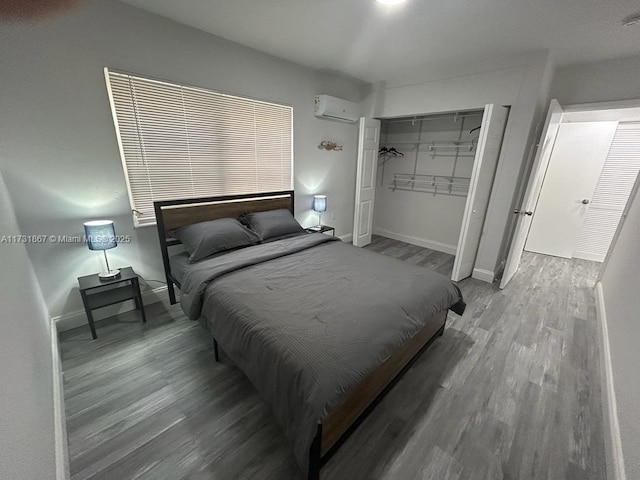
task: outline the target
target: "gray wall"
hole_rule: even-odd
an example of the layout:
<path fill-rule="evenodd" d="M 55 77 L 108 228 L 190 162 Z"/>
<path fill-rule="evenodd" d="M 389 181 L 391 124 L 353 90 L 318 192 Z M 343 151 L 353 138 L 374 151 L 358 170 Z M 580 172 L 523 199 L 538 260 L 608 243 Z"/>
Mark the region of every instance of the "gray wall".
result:
<path fill-rule="evenodd" d="M 51 326 L 46 306 L 24 244 L 0 243 L 0 261 L 5 279 L 0 290 L 0 296 L 2 333 L 0 339 L 0 478 L 15 480 L 43 480 L 56 478 L 54 435 L 54 406 Z M 3 178 L 0 173 L 0 236 L 20 234 L 11 203 Z"/>
<path fill-rule="evenodd" d="M 551 93 L 551 97 L 557 99 L 561 105 L 635 99 L 640 98 L 640 56 L 636 56 L 583 64 L 576 64 L 558 68 L 554 76 Z"/>
<path fill-rule="evenodd" d="M 292 105 L 294 109 L 295 181 L 297 217 L 304 224 L 312 224 L 317 217 L 310 210 L 312 193 L 328 194 L 329 211 L 325 221 L 336 226 L 338 236 L 351 233 L 353 219 L 357 125 L 320 120 L 312 116 L 313 95 L 323 92 L 358 102 L 368 94 L 368 85 L 358 81 L 308 69 L 247 48 L 121 3 L 107 0 L 90 0 L 70 14 L 35 24 L 1 25 L 0 32 L 2 75 L 0 79 L 0 110 L 6 120 L 0 132 L 0 164 L 15 205 L 19 224 L 25 234 L 80 234 L 85 220 L 107 217 L 115 220 L 117 234 L 132 234 L 133 241 L 108 252 L 114 267 L 130 265 L 147 279 L 164 279 L 155 227 L 134 229 L 103 74 L 104 66 L 180 83 Z M 85 245 L 47 244 L 29 246 L 29 251 L 50 312 L 53 317 L 81 311 L 80 297 L 76 289 L 76 276 L 97 272 L 103 267 L 102 253 L 89 251 Z M 331 140 L 345 146 L 342 152 L 321 151 L 316 148 L 322 140 Z"/>
<path fill-rule="evenodd" d="M 640 349 L 637 344 L 640 337 L 640 297 L 638 293 L 638 272 L 640 272 L 640 196 L 637 192 L 631 202 L 627 217 L 620 231 L 616 242 L 612 247 L 601 277 L 609 337 L 614 386 L 627 479 L 640 479 L 640 418 L 638 414 L 638 404 L 640 397 L 640 380 L 638 376 L 638 367 L 640 363 Z"/>

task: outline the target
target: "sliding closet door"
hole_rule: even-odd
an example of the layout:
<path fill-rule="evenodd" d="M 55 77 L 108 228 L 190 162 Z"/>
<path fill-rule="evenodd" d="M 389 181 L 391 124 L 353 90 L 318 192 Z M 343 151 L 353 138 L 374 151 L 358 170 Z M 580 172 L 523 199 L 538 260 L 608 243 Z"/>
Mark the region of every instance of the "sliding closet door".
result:
<path fill-rule="evenodd" d="M 372 234 L 374 202 L 380 128 L 380 121 L 361 117 L 360 122 L 357 168 L 355 204 L 353 235 L 353 245 L 363 247 L 371 243 Z"/>
<path fill-rule="evenodd" d="M 498 107 L 490 104 L 485 107 L 470 183 L 453 269 L 452 280 L 458 281 L 471 276 L 480 242 L 483 227 L 501 147 L 509 110 L 504 107 Z"/>

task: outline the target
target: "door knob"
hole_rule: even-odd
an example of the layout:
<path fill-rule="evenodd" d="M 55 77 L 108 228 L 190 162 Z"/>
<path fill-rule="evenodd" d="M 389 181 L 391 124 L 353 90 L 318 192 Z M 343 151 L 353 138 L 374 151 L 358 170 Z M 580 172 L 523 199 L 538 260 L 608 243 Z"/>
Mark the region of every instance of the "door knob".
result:
<path fill-rule="evenodd" d="M 590 203 L 588 199 L 583 199 L 581 203 L 585 205 L 589 204 Z"/>
<path fill-rule="evenodd" d="M 516 209 L 512 212 L 515 214 L 525 215 L 532 216 L 533 214 L 533 212 L 531 211 L 522 211 L 518 209 Z"/>

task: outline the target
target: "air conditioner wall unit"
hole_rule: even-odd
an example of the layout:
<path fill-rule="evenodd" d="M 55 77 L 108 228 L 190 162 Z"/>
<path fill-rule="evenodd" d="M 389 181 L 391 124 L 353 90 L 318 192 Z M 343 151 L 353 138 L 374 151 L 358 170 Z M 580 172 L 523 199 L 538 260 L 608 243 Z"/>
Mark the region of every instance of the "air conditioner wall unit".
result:
<path fill-rule="evenodd" d="M 316 95 L 314 98 L 314 114 L 316 117 L 337 120 L 347 122 L 354 122 L 360 118 L 360 109 L 358 104 L 339 98 L 327 95 Z"/>

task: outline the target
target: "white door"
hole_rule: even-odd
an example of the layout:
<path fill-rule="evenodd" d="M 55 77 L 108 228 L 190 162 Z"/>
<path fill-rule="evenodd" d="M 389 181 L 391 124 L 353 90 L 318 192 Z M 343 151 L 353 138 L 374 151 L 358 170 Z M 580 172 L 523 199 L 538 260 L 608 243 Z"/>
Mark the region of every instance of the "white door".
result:
<path fill-rule="evenodd" d="M 490 104 L 485 107 L 470 183 L 452 274 L 452 280 L 458 281 L 471 276 L 479 246 L 485 217 L 500 152 L 509 109 L 495 106 Z"/>
<path fill-rule="evenodd" d="M 616 130 L 617 122 L 603 122 L 564 123 L 560 126 L 551 158 L 540 194 L 525 247 L 527 251 L 567 258 L 571 258 L 586 214 Z"/>
<path fill-rule="evenodd" d="M 363 247 L 371 243 L 372 234 L 374 201 L 380 128 L 380 121 L 363 117 L 360 120 L 357 166 L 354 222 L 353 233 L 353 245 Z"/>
<path fill-rule="evenodd" d="M 527 188 L 520 209 L 516 209 L 513 213 L 519 216 L 499 288 L 504 288 L 518 270 L 519 265 L 531 224 L 532 215 L 537 202 L 551 156 L 564 111 L 556 99 L 552 99 L 548 111 L 540 142 L 529 178 Z"/>
<path fill-rule="evenodd" d="M 640 168 L 640 122 L 620 122 L 618 126 L 591 202 L 573 253 L 573 257 L 594 261 L 603 262 L 609 249 L 639 172 Z"/>

